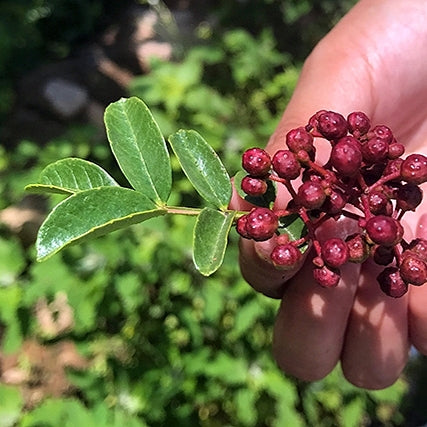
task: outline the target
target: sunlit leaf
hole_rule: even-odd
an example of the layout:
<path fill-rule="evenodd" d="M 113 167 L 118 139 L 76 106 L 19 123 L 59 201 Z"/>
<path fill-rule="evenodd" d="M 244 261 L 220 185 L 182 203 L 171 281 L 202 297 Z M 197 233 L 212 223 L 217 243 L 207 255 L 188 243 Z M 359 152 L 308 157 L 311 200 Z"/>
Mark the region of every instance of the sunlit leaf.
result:
<path fill-rule="evenodd" d="M 194 130 L 180 130 L 169 137 L 170 144 L 179 161 L 184 172 L 196 190 L 204 199 L 218 208 L 223 210 L 227 209 L 232 193 L 232 189 L 229 176 L 224 166 L 218 156 L 209 144 Z"/>
<path fill-rule="evenodd" d="M 229 212 L 225 213 L 209 208 L 204 208 L 198 216 L 194 229 L 193 258 L 196 267 L 203 275 L 208 276 L 215 272 L 222 264 L 228 240 L 228 236 L 234 217 L 234 212 Z"/>
<path fill-rule="evenodd" d="M 118 186 L 117 182 L 103 169 L 99 166 L 89 161 L 77 158 L 66 158 L 58 161 L 47 166 L 42 172 L 39 178 L 39 183 L 29 185 L 25 188 L 33 192 L 49 193 L 72 194 L 77 192 L 104 186 Z"/>
<path fill-rule="evenodd" d="M 39 231 L 36 244 L 38 261 L 44 259 L 54 254 L 69 244 L 98 236 L 166 213 L 164 209 L 159 209 L 155 203 L 139 192 L 119 187 L 103 187 L 96 189 L 82 191 L 71 196 L 56 206 L 43 223 Z"/>
<path fill-rule="evenodd" d="M 160 130 L 149 109 L 140 99 L 133 97 L 128 99 L 123 98 L 116 102 L 112 103 L 107 107 L 104 118 L 107 134 L 113 153 L 122 171 L 134 189 L 144 194 L 151 199 L 159 203 L 166 203 L 171 190 L 172 180 L 170 160 L 165 141 Z"/>

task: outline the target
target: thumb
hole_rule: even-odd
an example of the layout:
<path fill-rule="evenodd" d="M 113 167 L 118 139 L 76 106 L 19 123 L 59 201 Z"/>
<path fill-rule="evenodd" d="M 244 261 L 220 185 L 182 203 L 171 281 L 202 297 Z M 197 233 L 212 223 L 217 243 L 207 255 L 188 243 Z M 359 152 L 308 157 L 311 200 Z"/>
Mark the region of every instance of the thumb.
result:
<path fill-rule="evenodd" d="M 277 151 L 286 148 L 286 135 L 291 129 L 306 125 L 313 114 L 322 109 L 337 111 L 344 115 L 356 110 L 365 111 L 369 116 L 372 112 L 372 100 L 368 91 L 361 90 L 368 79 L 368 72 L 362 56 L 354 55 L 354 49 L 350 54 L 343 46 L 342 41 L 347 35 L 348 27 L 344 21 L 352 18 L 345 17 L 339 25 L 320 42 L 306 60 L 300 75 L 298 83 L 291 99 L 274 133 L 266 146 L 266 150 L 272 155 Z M 281 297 L 284 291 L 285 283 L 298 272 L 302 264 L 294 270 L 285 272 L 276 269 L 269 260 L 269 256 L 274 246 L 274 238 L 270 241 L 259 243 L 242 239 L 240 246 L 240 264 L 242 275 L 249 284 L 257 290 L 272 297 Z M 281 209 L 285 207 L 290 197 L 286 190 L 280 191 L 281 186 L 277 186 L 279 191 L 275 205 L 276 209 Z M 321 162 L 326 156 L 330 149 L 323 140 L 315 141 L 317 157 Z M 235 206 L 242 206 L 242 202 L 234 197 Z M 334 67 L 333 74 L 331 70 L 331 63 Z"/>

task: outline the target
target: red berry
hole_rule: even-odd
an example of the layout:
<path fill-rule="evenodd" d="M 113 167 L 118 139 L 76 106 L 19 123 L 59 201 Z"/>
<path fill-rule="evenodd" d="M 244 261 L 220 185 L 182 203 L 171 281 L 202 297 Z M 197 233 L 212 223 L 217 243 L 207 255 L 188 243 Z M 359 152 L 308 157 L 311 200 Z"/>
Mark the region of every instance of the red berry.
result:
<path fill-rule="evenodd" d="M 246 229 L 247 234 L 254 240 L 259 241 L 264 241 L 269 239 L 273 237 L 278 227 L 278 219 L 274 212 L 267 208 L 259 207 L 253 209 L 247 216 Z"/>
<path fill-rule="evenodd" d="M 328 111 L 321 114 L 317 117 L 317 129 L 320 133 L 324 137 L 329 140 L 336 140 L 347 135 L 348 127 L 347 121 L 345 119 L 341 114 L 332 111 Z"/>
<path fill-rule="evenodd" d="M 366 230 L 371 240 L 375 243 L 385 246 L 393 246 L 399 242 L 400 232 L 400 228 L 397 221 L 393 218 L 388 216 L 382 215 L 372 216 L 367 222 L 366 225 Z"/>
<path fill-rule="evenodd" d="M 375 163 L 380 163 L 386 160 L 388 156 L 389 152 L 389 145 L 386 141 L 382 139 L 377 137 L 373 137 L 367 141 L 361 146 L 363 159 L 365 162 L 370 164 Z"/>
<path fill-rule="evenodd" d="M 330 158 L 331 164 L 338 172 L 340 174 L 344 176 L 353 176 L 360 171 L 362 160 L 362 154 L 359 142 L 354 137 L 348 136 L 339 140 L 332 148 Z"/>
<path fill-rule="evenodd" d="M 381 265 L 388 265 L 392 263 L 394 259 L 395 255 L 393 247 L 389 247 L 378 245 L 374 247 L 373 252 L 373 259 L 376 264 Z"/>
<path fill-rule="evenodd" d="M 313 275 L 314 279 L 320 286 L 328 288 L 336 287 L 338 285 L 340 278 L 340 271 L 337 269 L 333 269 L 326 266 L 321 267 L 317 267 L 313 269 Z"/>
<path fill-rule="evenodd" d="M 323 260 L 328 266 L 336 268 L 342 265 L 348 261 L 349 257 L 349 253 L 348 248 L 346 244 L 342 239 L 338 238 L 330 238 L 321 244 L 321 255 Z"/>
<path fill-rule="evenodd" d="M 346 242 L 349 254 L 349 261 L 356 263 L 362 263 L 368 258 L 369 254 L 369 247 L 364 236 L 360 233 L 356 233 L 351 235 L 346 238 Z"/>
<path fill-rule="evenodd" d="M 323 177 L 316 171 L 310 168 L 305 168 L 303 172 L 302 179 L 303 182 L 309 181 L 313 182 L 320 183 L 323 181 Z"/>
<path fill-rule="evenodd" d="M 400 173 L 402 164 L 403 164 L 403 159 L 399 158 L 397 158 L 389 161 L 383 171 L 384 176 L 391 175 L 391 174 Z"/>
<path fill-rule="evenodd" d="M 335 215 L 341 213 L 347 202 L 347 196 L 339 189 L 331 189 L 330 193 L 327 197 L 322 207 L 323 211 L 330 215 Z"/>
<path fill-rule="evenodd" d="M 314 160 L 314 158 L 313 154 L 315 154 L 315 150 L 313 150 L 310 154 L 306 151 L 305 150 L 301 150 L 296 153 L 297 160 L 302 164 L 307 164 L 310 160 Z"/>
<path fill-rule="evenodd" d="M 270 256 L 273 263 L 276 267 L 283 270 L 287 270 L 295 268 L 302 257 L 301 251 L 291 243 L 286 243 L 278 245 L 274 248 Z"/>
<path fill-rule="evenodd" d="M 368 134 L 368 138 L 377 138 L 383 140 L 387 145 L 392 143 L 394 139 L 394 138 L 393 134 L 390 128 L 384 125 L 376 125 Z"/>
<path fill-rule="evenodd" d="M 326 113 L 327 113 L 327 110 L 318 110 L 314 115 L 310 117 L 309 121 L 306 127 L 305 127 L 307 131 L 311 132 L 313 136 L 318 137 L 322 136 L 318 130 L 318 119 L 321 114 Z"/>
<path fill-rule="evenodd" d="M 264 177 L 269 173 L 271 165 L 271 159 L 269 154 L 264 150 L 260 148 L 252 148 L 245 151 L 242 156 L 242 165 L 243 169 L 247 171 L 251 176 L 256 177 Z"/>
<path fill-rule="evenodd" d="M 295 154 L 288 150 L 279 150 L 274 154 L 272 161 L 273 168 L 276 173 L 280 177 L 284 179 L 291 180 L 296 179 L 300 174 L 301 166 Z"/>
<path fill-rule="evenodd" d="M 359 137 L 366 134 L 370 128 L 370 121 L 366 114 L 360 111 L 356 111 L 349 114 L 347 118 L 350 133 L 352 133 L 355 137 Z"/>
<path fill-rule="evenodd" d="M 403 162 L 401 168 L 401 175 L 403 180 L 416 184 L 421 184 L 427 181 L 427 157 L 421 154 L 410 154 Z"/>
<path fill-rule="evenodd" d="M 236 223 L 236 230 L 239 234 L 241 236 L 245 238 L 250 239 L 251 238 L 247 231 L 246 232 L 247 219 L 247 215 L 248 214 L 244 215 L 239 218 L 238 219 Z"/>
<path fill-rule="evenodd" d="M 425 239 L 420 238 L 416 238 L 409 243 L 408 250 L 410 251 L 416 255 L 421 259 L 426 262 L 427 262 L 427 240 Z"/>
<path fill-rule="evenodd" d="M 368 205 L 371 212 L 376 215 L 380 214 L 384 214 L 391 213 L 393 207 L 388 197 L 383 192 L 376 190 L 372 190 L 367 197 Z"/>
<path fill-rule="evenodd" d="M 397 143 L 393 143 L 389 145 L 388 152 L 388 158 L 391 159 L 396 159 L 400 157 L 404 154 L 405 150 L 405 146 L 403 144 Z"/>
<path fill-rule="evenodd" d="M 420 286 L 424 284 L 427 280 L 427 264 L 420 258 L 411 252 L 407 253 L 406 250 L 402 255 L 402 259 L 399 267 L 401 276 L 406 283 L 411 284 L 416 286 Z"/>
<path fill-rule="evenodd" d="M 404 211 L 415 211 L 416 207 L 419 206 L 422 201 L 423 197 L 423 193 L 421 189 L 416 185 L 411 183 L 407 183 L 399 188 L 397 192 L 396 199 L 396 205 L 398 209 L 402 209 Z"/>
<path fill-rule="evenodd" d="M 286 143 L 288 147 L 292 152 L 296 153 L 301 150 L 308 152 L 310 152 L 314 150 L 313 140 L 313 136 L 303 127 L 299 127 L 289 131 L 286 136 Z"/>
<path fill-rule="evenodd" d="M 297 195 L 298 199 L 298 203 L 308 209 L 317 209 L 321 207 L 324 202 L 326 198 L 325 190 L 321 184 L 316 182 L 308 181 L 299 186 Z"/>
<path fill-rule="evenodd" d="M 408 289 L 408 285 L 404 282 L 400 274 L 398 269 L 395 267 L 387 267 L 377 276 L 377 280 L 379 284 L 382 291 L 387 295 L 394 298 L 398 298 L 402 296 L 406 293 Z"/>
<path fill-rule="evenodd" d="M 241 187 L 242 189 L 247 195 L 255 197 L 264 195 L 266 192 L 268 187 L 266 181 L 262 179 L 253 177 L 249 175 L 243 178 L 241 183 Z"/>

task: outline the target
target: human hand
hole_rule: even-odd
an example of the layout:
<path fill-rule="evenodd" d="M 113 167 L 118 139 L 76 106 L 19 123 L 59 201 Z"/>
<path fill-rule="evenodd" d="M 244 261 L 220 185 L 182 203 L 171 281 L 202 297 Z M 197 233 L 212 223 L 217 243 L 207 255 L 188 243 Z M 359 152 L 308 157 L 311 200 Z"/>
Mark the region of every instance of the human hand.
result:
<path fill-rule="evenodd" d="M 313 281 L 310 268 L 303 268 L 292 277 L 286 277 L 259 255 L 271 251 L 271 242 L 256 243 L 242 238 L 240 260 L 243 277 L 257 290 L 273 297 L 281 297 L 282 301 L 274 329 L 274 353 L 280 367 L 287 373 L 308 381 L 318 380 L 328 374 L 340 360 L 346 379 L 358 386 L 372 389 L 388 387 L 397 379 L 407 361 L 409 347 L 412 343 L 420 352 L 427 354 L 427 287 L 411 287 L 410 292 L 401 298 L 395 299 L 384 296 L 375 279 L 380 270 L 373 263 L 349 264 L 341 267 L 342 278 L 337 288 L 325 290 Z M 427 116 L 425 112 L 425 100 L 427 96 L 427 62 L 420 54 L 427 43 L 427 31 L 425 27 L 427 12 L 423 0 L 406 1 L 402 0 L 361 0 L 317 46 L 305 63 L 295 92 L 277 129 L 266 148 L 271 154 L 284 147 L 285 134 L 291 129 L 305 124 L 313 113 L 322 109 L 334 110 L 346 115 L 352 111 L 363 111 L 370 117 L 373 124 L 385 124 L 392 129 L 398 141 L 406 146 L 406 156 L 412 152 L 425 153 L 427 148 Z M 411 240 L 414 236 L 427 238 L 427 204 L 425 200 L 415 213 L 405 214 L 405 240 Z M 326 223 L 321 233 L 325 236 L 345 237 L 355 225 L 349 218 L 334 223 Z M 286 195 L 279 195 L 275 208 L 284 208 L 287 202 Z M 234 196 L 232 207 L 239 210 L 248 206 Z M 310 258 L 305 263 L 310 267 Z"/>

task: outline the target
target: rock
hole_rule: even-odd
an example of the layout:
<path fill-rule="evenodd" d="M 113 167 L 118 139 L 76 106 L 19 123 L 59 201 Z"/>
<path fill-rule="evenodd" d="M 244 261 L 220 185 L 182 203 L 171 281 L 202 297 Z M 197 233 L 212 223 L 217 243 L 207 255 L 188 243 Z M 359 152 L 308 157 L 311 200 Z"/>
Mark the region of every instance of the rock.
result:
<path fill-rule="evenodd" d="M 16 101 L 0 139 L 7 148 L 12 147 L 22 139 L 29 139 L 42 144 L 64 133 L 71 123 L 89 123 L 96 126 L 104 125 L 98 121 L 92 122 L 94 104 L 104 109 L 110 103 L 128 94 L 129 84 L 135 76 L 150 72 L 150 60 L 153 56 L 169 61 L 175 54 L 176 49 L 182 54 L 185 45 L 191 44 L 191 36 L 202 11 L 207 9 L 209 0 L 201 0 L 197 2 L 178 0 L 165 1 L 170 10 L 162 3 L 153 3 L 153 7 L 143 6 L 133 1 L 125 1 L 120 9 L 112 4 L 111 9 L 120 11 L 114 21 L 108 16 L 111 24 L 93 39 L 73 52 L 70 57 L 57 62 L 46 64 L 29 71 L 17 84 Z"/>
<path fill-rule="evenodd" d="M 64 119 L 69 120 L 75 117 L 85 109 L 89 97 L 88 92 L 85 88 L 78 84 L 60 77 L 56 77 L 46 82 L 43 91 L 44 96 L 50 105 L 54 113 Z"/>

